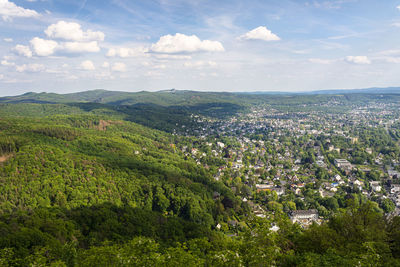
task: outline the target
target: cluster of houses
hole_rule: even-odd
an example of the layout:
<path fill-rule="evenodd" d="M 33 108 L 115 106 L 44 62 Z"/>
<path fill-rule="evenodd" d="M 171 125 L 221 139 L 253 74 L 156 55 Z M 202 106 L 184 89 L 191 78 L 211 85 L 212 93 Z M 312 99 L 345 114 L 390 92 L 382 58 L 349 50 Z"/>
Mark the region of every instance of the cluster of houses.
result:
<path fill-rule="evenodd" d="M 399 123 L 399 119 L 385 119 L 388 114 L 385 110 L 386 106 L 372 105 L 379 111 L 371 112 L 365 107 L 354 107 L 353 111 L 346 114 L 331 114 L 314 111 L 306 112 L 287 113 L 261 106 L 253 109 L 250 113 L 241 115 L 227 120 L 210 120 L 205 118 L 195 117 L 202 122 L 207 122 L 197 132 L 203 142 L 190 148 L 186 147 L 181 148 L 182 152 L 207 168 L 207 163 L 204 159 L 209 156 L 225 160 L 225 164 L 220 165 L 214 175 L 215 180 L 222 181 L 231 187 L 232 191 L 250 203 L 256 216 L 263 217 L 269 210 L 260 203 L 252 203 L 254 194 L 262 192 L 274 192 L 279 197 L 294 193 L 296 197 L 304 200 L 303 192 L 306 184 L 314 184 L 321 181 L 317 179 L 315 168 L 326 169 L 327 176 L 314 191 L 322 197 L 332 197 L 343 188 L 350 188 L 368 197 L 389 198 L 397 205 L 396 211 L 400 210 L 400 186 L 396 177 L 400 178 L 398 159 L 393 159 L 392 166 L 384 166 L 384 155 L 374 152 L 374 148 L 367 147 L 363 150 L 369 155 L 374 156 L 374 166 L 361 166 L 350 163 L 351 157 L 347 157 L 352 150 L 347 147 L 330 141 L 339 138 L 347 140 L 349 144 L 357 144 L 361 140 L 352 133 L 346 125 L 362 125 L 366 127 L 375 127 L 381 125 L 388 127 L 394 123 Z M 288 214 L 291 219 L 305 227 L 313 222 L 321 222 L 316 210 L 293 210 Z M 373 181 L 357 176 L 356 171 L 369 173 L 373 167 L 386 175 L 377 181 Z M 310 149 L 314 153 L 311 165 L 306 165 L 298 149 Z M 234 182 L 238 179 L 252 191 L 245 194 Z M 286 137 L 294 139 L 298 146 L 286 145 L 284 141 Z M 333 162 L 326 157 L 327 153 L 338 155 Z M 388 187 L 385 182 L 386 178 L 393 179 L 393 183 Z M 222 141 L 214 136 L 221 136 L 232 142 Z M 320 137 L 324 137 L 325 143 L 316 142 Z M 338 104 L 331 102 L 327 106 Z M 204 147 L 208 148 L 206 153 Z"/>

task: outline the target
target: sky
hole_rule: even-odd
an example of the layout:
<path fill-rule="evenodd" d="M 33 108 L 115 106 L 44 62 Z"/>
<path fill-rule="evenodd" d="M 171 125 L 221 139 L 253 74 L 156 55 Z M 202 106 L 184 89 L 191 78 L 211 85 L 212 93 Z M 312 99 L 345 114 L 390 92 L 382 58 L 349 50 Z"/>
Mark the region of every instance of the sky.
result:
<path fill-rule="evenodd" d="M 174 88 L 182 90 L 243 92 L 248 91 L 288 91 L 292 92 L 331 89 L 343 89 L 400 86 L 400 0 L 217 0 L 54 0 L 0 0 L 0 96 L 16 95 L 28 92 L 45 92 L 68 93 L 97 89 L 128 91 L 154 91 Z"/>

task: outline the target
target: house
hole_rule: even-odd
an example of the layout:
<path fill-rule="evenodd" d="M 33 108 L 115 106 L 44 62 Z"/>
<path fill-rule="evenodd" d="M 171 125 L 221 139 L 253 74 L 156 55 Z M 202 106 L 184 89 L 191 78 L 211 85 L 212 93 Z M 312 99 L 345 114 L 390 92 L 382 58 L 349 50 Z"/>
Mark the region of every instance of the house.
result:
<path fill-rule="evenodd" d="M 341 176 L 337 174 L 334 176 L 334 179 L 339 182 L 340 181 L 342 180 Z"/>
<path fill-rule="evenodd" d="M 334 162 L 337 167 L 343 170 L 348 171 L 352 169 L 353 167 L 352 165 L 348 160 L 344 159 L 335 159 Z"/>
<path fill-rule="evenodd" d="M 270 184 L 256 184 L 256 186 L 257 192 L 264 191 L 271 191 L 274 186 L 274 184 L 272 183 L 268 183 Z"/>
<path fill-rule="evenodd" d="M 390 193 L 393 194 L 400 192 L 400 184 L 392 184 L 391 186 Z"/>
<path fill-rule="evenodd" d="M 354 180 L 356 181 L 353 181 L 353 188 L 359 188 L 357 189 L 362 190 L 362 182 L 358 180 Z"/>
<path fill-rule="evenodd" d="M 390 178 L 394 179 L 392 178 L 400 178 L 400 172 L 393 170 L 388 170 L 388 176 L 389 174 Z"/>
<path fill-rule="evenodd" d="M 371 188 L 374 192 L 378 192 L 381 191 L 382 188 L 379 181 L 371 181 L 370 184 Z"/>
<path fill-rule="evenodd" d="M 225 144 L 221 142 L 217 142 L 217 146 L 222 149 L 225 147 Z"/>
<path fill-rule="evenodd" d="M 283 195 L 285 192 L 285 188 L 281 187 L 276 187 L 272 188 L 272 191 L 275 191 L 279 197 L 280 196 Z"/>
<path fill-rule="evenodd" d="M 317 160 L 316 163 L 316 165 L 322 168 L 326 167 L 327 165 L 321 160 Z"/>
<path fill-rule="evenodd" d="M 306 227 L 310 225 L 314 222 L 317 222 L 318 224 L 319 217 L 318 212 L 316 209 L 312 209 L 310 210 L 299 210 L 291 211 L 289 214 L 289 216 L 292 222 L 295 223 L 299 223 L 302 227 Z"/>

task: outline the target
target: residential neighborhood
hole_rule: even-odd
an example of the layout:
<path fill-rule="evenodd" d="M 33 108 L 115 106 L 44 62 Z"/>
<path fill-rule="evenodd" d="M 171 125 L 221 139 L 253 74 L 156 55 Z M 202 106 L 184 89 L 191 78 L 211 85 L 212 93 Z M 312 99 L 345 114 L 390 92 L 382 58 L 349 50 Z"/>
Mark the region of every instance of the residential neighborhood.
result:
<path fill-rule="evenodd" d="M 326 219 L 347 202 L 354 201 L 372 200 L 388 214 L 400 214 L 400 169 L 398 153 L 398 139 L 394 138 L 391 130 L 398 126 L 400 122 L 397 106 L 374 103 L 367 105 L 355 105 L 347 112 L 336 113 L 316 111 L 316 107 L 309 111 L 284 112 L 272 109 L 266 106 L 254 107 L 247 113 L 224 120 L 209 119 L 198 115 L 192 116 L 199 126 L 194 132 L 202 141 L 181 147 L 181 151 L 207 168 L 216 164 L 216 168 L 212 169 L 215 181 L 220 181 L 229 186 L 234 193 L 244 199 L 248 200 L 256 216 L 263 217 L 269 212 L 279 210 L 286 212 L 293 222 L 297 222 L 306 228 L 311 223 Z M 312 220 L 298 219 L 298 214 L 312 214 Z M 331 109 L 341 106 L 339 102 L 332 102 L 324 105 Z"/>

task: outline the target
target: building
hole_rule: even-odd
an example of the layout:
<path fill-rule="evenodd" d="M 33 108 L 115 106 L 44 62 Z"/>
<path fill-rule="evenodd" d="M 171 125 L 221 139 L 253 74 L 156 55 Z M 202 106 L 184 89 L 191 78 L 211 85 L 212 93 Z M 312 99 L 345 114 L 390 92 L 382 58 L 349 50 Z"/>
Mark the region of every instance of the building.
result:
<path fill-rule="evenodd" d="M 393 194 L 400 192 L 400 185 L 398 184 L 392 184 L 391 186 L 390 193 Z"/>
<path fill-rule="evenodd" d="M 276 187 L 272 188 L 272 191 L 275 191 L 279 197 L 280 196 L 283 195 L 285 192 L 285 188 L 283 187 Z"/>
<path fill-rule="evenodd" d="M 344 159 L 335 159 L 334 162 L 337 167 L 345 170 L 347 169 L 351 170 L 353 166 L 352 165 L 348 160 Z"/>
<path fill-rule="evenodd" d="M 400 172 L 393 170 L 388 170 L 388 173 L 389 177 L 393 179 L 400 178 Z"/>
<path fill-rule="evenodd" d="M 335 162 L 335 166 L 339 168 L 347 174 L 350 173 L 353 168 L 353 166 L 348 160 L 344 159 L 335 159 L 334 164 Z"/>
<path fill-rule="evenodd" d="M 275 184 L 271 183 L 269 184 L 256 184 L 256 186 L 257 192 L 264 191 L 271 191 L 273 189 L 274 185 Z"/>
<path fill-rule="evenodd" d="M 371 181 L 370 184 L 371 188 L 374 192 L 378 192 L 381 191 L 382 188 L 379 181 Z"/>
<path fill-rule="evenodd" d="M 319 223 L 319 217 L 318 212 L 316 209 L 313 209 L 309 210 L 301 210 L 291 211 L 289 214 L 289 216 L 292 222 L 294 223 L 298 223 L 303 227 L 307 227 L 313 223 L 314 222 Z"/>

